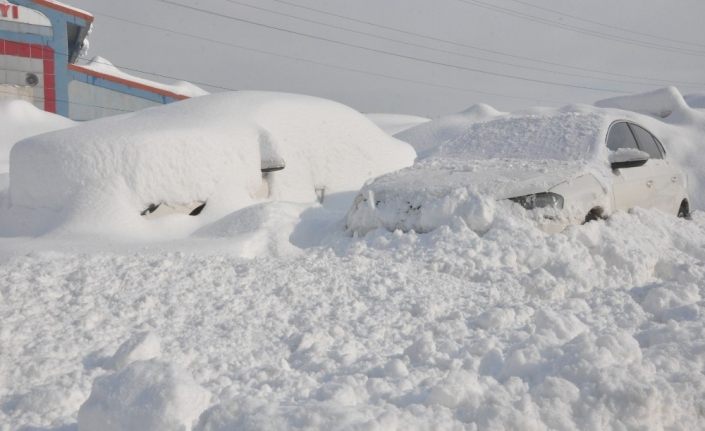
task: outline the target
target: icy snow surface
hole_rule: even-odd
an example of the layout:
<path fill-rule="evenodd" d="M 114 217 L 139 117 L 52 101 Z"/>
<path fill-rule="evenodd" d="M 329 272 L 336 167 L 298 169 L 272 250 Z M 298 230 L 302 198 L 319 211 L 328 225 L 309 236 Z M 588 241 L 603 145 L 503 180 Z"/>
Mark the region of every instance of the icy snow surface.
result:
<path fill-rule="evenodd" d="M 654 211 L 638 209 L 548 235 L 520 215 L 475 205 L 426 234 L 374 230 L 363 237 L 348 237 L 341 220 L 356 193 L 335 193 L 321 205 L 308 200 L 252 202 L 200 227 L 190 238 L 154 243 L 107 243 L 99 236 L 0 238 L 0 430 L 196 430 L 200 431 L 313 429 L 328 430 L 502 430 L 705 429 L 705 215 L 695 210 L 692 222 Z M 680 109 L 664 120 L 635 115 L 663 139 L 673 155 L 686 158 L 694 184 L 703 184 L 703 151 L 697 151 L 701 117 Z M 167 155 L 190 148 L 184 143 L 199 138 L 188 123 L 168 136 L 185 140 L 159 144 L 154 154 Z M 113 121 L 128 121 L 131 115 L 86 128 L 88 140 L 103 128 L 110 137 Z M 154 163 L 155 169 L 170 176 L 163 184 L 176 180 L 168 167 Z M 156 111 L 148 111 L 144 121 L 157 121 Z M 265 142 L 282 142 L 274 131 Z M 383 133 L 370 124 L 370 138 Z M 469 194 L 461 198 L 473 202 L 482 197 Z M 44 138 L 29 142 L 51 146 Z M 195 150 L 184 155 L 202 160 Z M 282 125 L 282 117 L 265 116 Z"/>

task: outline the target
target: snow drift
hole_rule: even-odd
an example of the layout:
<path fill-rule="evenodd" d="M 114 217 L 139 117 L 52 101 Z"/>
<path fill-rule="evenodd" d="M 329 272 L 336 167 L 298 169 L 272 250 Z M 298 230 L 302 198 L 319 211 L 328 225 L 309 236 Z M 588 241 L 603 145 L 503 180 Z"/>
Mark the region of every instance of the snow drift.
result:
<path fill-rule="evenodd" d="M 134 235 L 149 235 L 162 229 L 186 233 L 236 210 L 265 199 L 312 203 L 337 193 L 356 190 L 369 178 L 410 165 L 415 157 L 413 148 L 387 135 L 359 113 L 341 104 L 312 97 L 277 93 L 239 92 L 206 96 L 139 112 L 94 121 L 75 128 L 23 141 L 17 145 L 11 159 L 10 208 L 6 210 L 7 219 L 36 220 L 28 226 L 11 225 L 6 231 L 35 234 L 58 228 L 84 232 L 130 232 Z M 208 202 L 200 217 L 173 216 L 158 224 L 141 218 L 139 213 L 153 203 L 188 204 L 195 201 Z M 263 176 L 261 169 L 272 163 L 284 165 L 284 170 Z"/>

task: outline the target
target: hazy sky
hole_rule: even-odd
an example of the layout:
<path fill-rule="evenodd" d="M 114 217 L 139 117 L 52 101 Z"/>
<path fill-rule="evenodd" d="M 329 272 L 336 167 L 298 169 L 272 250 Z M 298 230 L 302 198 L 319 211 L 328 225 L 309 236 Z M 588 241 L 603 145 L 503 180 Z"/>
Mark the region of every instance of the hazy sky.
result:
<path fill-rule="evenodd" d="M 365 112 L 398 112 L 431 116 L 458 111 L 480 101 L 505 110 L 534 105 L 560 105 L 572 102 L 589 102 L 616 94 L 654 89 L 672 82 L 685 93 L 705 91 L 705 1 L 697 0 L 264 0 L 63 0 L 69 4 L 86 9 L 96 16 L 89 55 L 100 55 L 120 66 L 198 82 L 209 91 L 219 91 L 203 83 L 234 89 L 275 90 L 311 94 L 338 100 Z M 352 19 L 345 19 L 317 12 L 313 8 Z M 148 27 L 115 19 L 115 17 L 152 26 Z M 193 9 L 176 6 L 165 2 L 183 3 Z M 221 45 L 203 39 L 219 40 Z M 170 80 L 146 75 L 165 82 Z"/>

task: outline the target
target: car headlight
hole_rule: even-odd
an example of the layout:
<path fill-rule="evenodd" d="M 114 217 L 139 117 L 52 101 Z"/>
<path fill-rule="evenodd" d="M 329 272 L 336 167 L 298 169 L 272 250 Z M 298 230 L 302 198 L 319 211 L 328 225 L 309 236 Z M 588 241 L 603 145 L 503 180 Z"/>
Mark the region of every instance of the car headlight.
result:
<path fill-rule="evenodd" d="M 524 209 L 529 210 L 540 208 L 546 208 L 563 209 L 564 205 L 564 198 L 560 195 L 549 192 L 545 192 L 512 198 L 508 199 L 526 208 Z"/>

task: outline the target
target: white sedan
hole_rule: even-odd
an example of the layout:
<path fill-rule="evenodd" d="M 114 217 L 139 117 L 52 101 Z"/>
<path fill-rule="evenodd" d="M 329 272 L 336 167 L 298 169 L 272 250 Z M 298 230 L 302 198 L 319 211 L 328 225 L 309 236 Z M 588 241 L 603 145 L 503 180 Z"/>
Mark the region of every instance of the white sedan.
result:
<path fill-rule="evenodd" d="M 559 231 L 571 224 L 578 224 L 606 217 L 615 212 L 635 207 L 656 208 L 676 216 L 688 218 L 690 214 L 686 175 L 669 157 L 661 142 L 645 128 L 634 121 L 635 116 L 619 111 L 594 109 L 585 111 L 557 111 L 521 116 L 509 116 L 470 125 L 466 131 L 453 139 L 442 143 L 418 160 L 412 167 L 383 176 L 366 185 L 360 192 L 347 216 L 347 226 L 350 231 L 361 234 L 380 227 L 423 232 L 437 227 L 439 220 L 455 216 L 468 219 L 483 214 L 484 209 L 475 207 L 486 205 L 489 197 L 491 207 L 498 201 L 513 202 L 521 206 L 547 231 Z"/>

